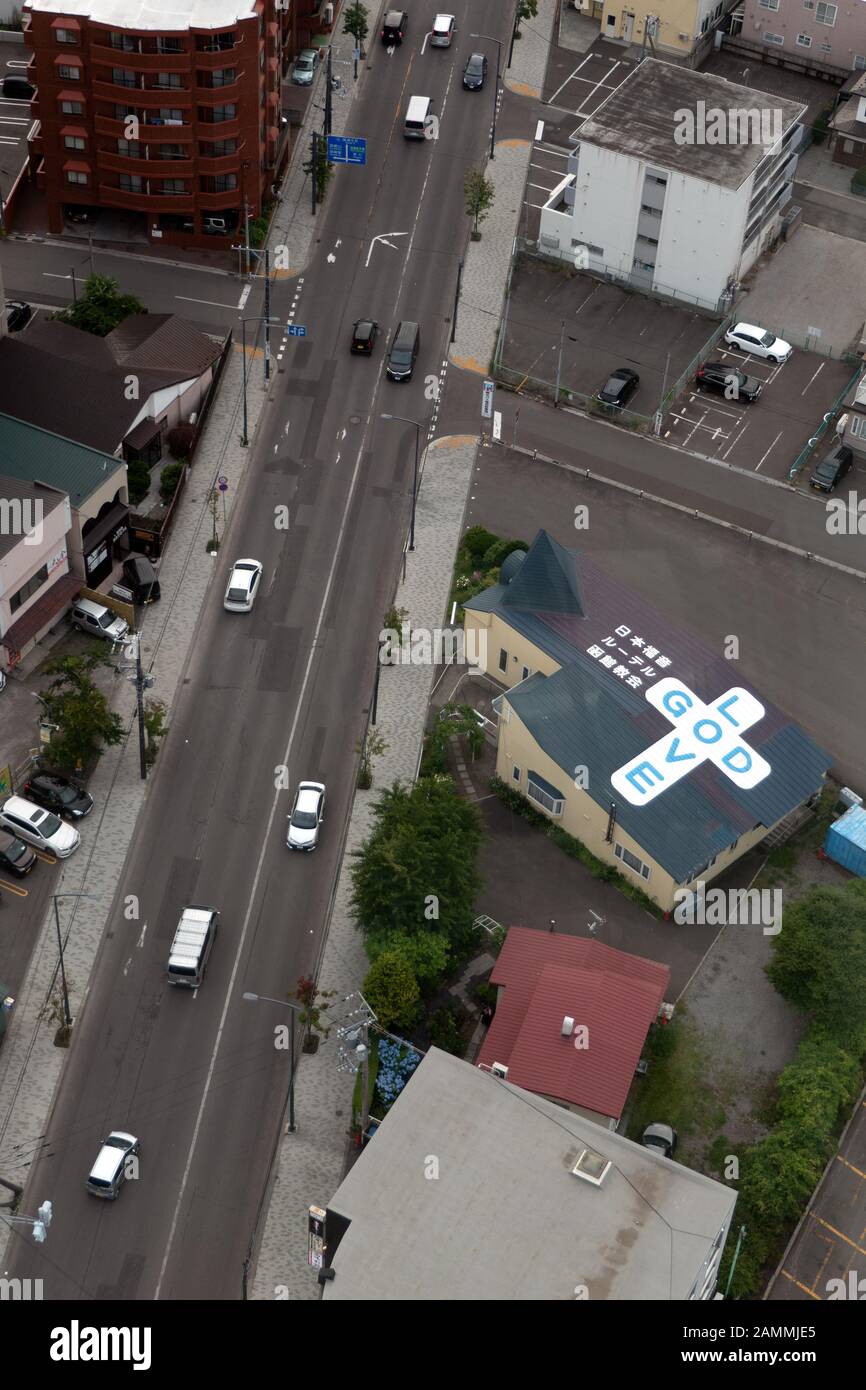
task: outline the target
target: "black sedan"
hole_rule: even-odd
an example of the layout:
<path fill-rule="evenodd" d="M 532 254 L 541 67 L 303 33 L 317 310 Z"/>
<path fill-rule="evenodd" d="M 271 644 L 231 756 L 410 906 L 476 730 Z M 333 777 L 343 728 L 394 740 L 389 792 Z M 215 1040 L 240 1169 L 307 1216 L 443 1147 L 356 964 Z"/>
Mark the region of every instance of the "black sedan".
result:
<path fill-rule="evenodd" d="M 748 376 L 733 365 L 723 362 L 707 362 L 696 373 L 696 384 L 698 388 L 724 395 L 728 400 L 752 402 L 758 398 L 762 391 L 762 383 L 756 378 Z"/>
<path fill-rule="evenodd" d="M 485 55 L 477 53 L 470 55 L 463 72 L 463 87 L 470 90 L 476 90 L 483 87 L 487 72 L 487 59 Z"/>
<path fill-rule="evenodd" d="M 354 324 L 350 352 L 356 355 L 372 355 L 374 346 L 378 333 L 378 323 L 370 320 L 359 320 Z"/>
<path fill-rule="evenodd" d="M 22 330 L 32 317 L 33 311 L 30 305 L 22 301 L 12 301 L 6 300 L 6 307 L 7 327 L 10 334 Z"/>
<path fill-rule="evenodd" d="M 621 367 L 612 372 L 604 385 L 597 394 L 597 399 L 604 404 L 621 409 L 634 393 L 639 384 L 639 375 L 629 368 Z"/>
<path fill-rule="evenodd" d="M 74 819 L 78 819 L 89 814 L 93 806 L 93 798 L 80 785 L 59 773 L 47 771 L 43 771 L 32 776 L 21 789 L 20 795 L 57 814 Z"/>
<path fill-rule="evenodd" d="M 0 873 L 6 872 L 18 877 L 24 877 L 30 872 L 36 863 L 37 857 L 33 849 L 5 828 L 0 828 Z"/>

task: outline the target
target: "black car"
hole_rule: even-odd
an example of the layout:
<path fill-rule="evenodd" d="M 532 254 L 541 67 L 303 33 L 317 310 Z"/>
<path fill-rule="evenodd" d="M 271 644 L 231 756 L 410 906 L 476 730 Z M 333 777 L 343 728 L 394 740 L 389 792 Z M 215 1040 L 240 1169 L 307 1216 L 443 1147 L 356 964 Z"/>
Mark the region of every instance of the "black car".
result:
<path fill-rule="evenodd" d="M 463 74 L 463 87 L 470 90 L 476 90 L 483 87 L 487 72 L 487 56 L 476 53 L 469 56 Z"/>
<path fill-rule="evenodd" d="M 734 366 L 721 362 L 707 362 L 698 371 L 695 379 L 697 388 L 713 391 L 726 396 L 729 400 L 742 400 L 749 402 L 756 400 L 762 392 L 763 384 L 756 378 L 750 377 Z"/>
<path fill-rule="evenodd" d="M 350 352 L 357 355 L 372 355 L 374 346 L 378 333 L 378 323 L 371 320 L 359 320 L 354 323 Z"/>
<path fill-rule="evenodd" d="M 604 386 L 597 394 L 597 399 L 603 403 L 620 409 L 634 393 L 639 384 L 639 375 L 630 369 L 623 367 L 617 369 L 611 373 Z"/>
<path fill-rule="evenodd" d="M 6 308 L 7 328 L 10 333 L 18 332 L 25 327 L 32 317 L 33 311 L 30 305 L 21 301 L 12 301 L 6 300 Z"/>
<path fill-rule="evenodd" d="M 77 819 L 87 815 L 93 807 L 93 798 L 85 790 L 72 780 L 58 773 L 50 771 L 43 771 L 32 776 L 21 789 L 19 795 L 61 816 Z"/>
<path fill-rule="evenodd" d="M 122 583 L 133 593 L 133 602 L 137 604 L 146 604 L 160 600 L 160 586 L 154 566 L 148 557 L 136 554 L 128 556 L 122 567 Z"/>
<path fill-rule="evenodd" d="M 397 326 L 386 363 L 386 374 L 392 381 L 406 381 L 411 378 L 418 353 L 420 341 L 420 329 L 418 323 L 411 321 L 402 321 Z"/>
<path fill-rule="evenodd" d="M 28 101 L 32 99 L 35 89 L 23 74 L 8 74 L 2 78 L 2 96 L 7 99 L 21 101 Z"/>
<path fill-rule="evenodd" d="M 36 863 L 37 857 L 33 849 L 5 828 L 0 828 L 0 872 L 8 872 L 17 877 L 23 877 L 30 872 Z"/>
<path fill-rule="evenodd" d="M 846 445 L 837 444 L 821 461 L 816 467 L 810 479 L 810 486 L 818 491 L 831 492 L 848 472 L 853 461 L 853 454 L 851 448 Z"/>
<path fill-rule="evenodd" d="M 408 16 L 406 12 L 397 9 L 386 12 L 383 20 L 381 32 L 381 39 L 384 45 L 401 45 L 406 32 L 408 21 Z"/>

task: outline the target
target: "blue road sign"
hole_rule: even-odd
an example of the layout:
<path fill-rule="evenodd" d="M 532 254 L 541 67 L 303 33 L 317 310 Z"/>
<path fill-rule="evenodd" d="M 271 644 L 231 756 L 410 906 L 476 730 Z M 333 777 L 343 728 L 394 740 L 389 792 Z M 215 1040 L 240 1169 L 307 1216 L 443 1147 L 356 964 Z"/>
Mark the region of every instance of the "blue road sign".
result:
<path fill-rule="evenodd" d="M 327 142 L 327 158 L 330 162 L 360 165 L 366 165 L 366 138 L 329 135 Z"/>
<path fill-rule="evenodd" d="M 307 332 L 306 326 L 293 324 L 289 324 L 286 331 L 288 336 L 297 337 L 305 337 Z"/>

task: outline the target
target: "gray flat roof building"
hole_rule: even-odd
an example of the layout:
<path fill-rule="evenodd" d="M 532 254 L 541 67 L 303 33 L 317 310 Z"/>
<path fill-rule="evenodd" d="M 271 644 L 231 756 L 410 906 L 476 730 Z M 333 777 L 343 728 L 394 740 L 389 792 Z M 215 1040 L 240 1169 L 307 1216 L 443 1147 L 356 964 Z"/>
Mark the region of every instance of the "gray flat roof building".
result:
<path fill-rule="evenodd" d="M 325 1299 L 417 1301 L 626 1300 L 681 1300 L 711 1297 L 736 1198 L 733 1190 L 444 1052 L 431 1048 L 327 1207 L 325 1263 L 333 1267 L 334 1279 L 324 1284 Z M 591 1176 L 575 1176 L 575 1164 Z"/>

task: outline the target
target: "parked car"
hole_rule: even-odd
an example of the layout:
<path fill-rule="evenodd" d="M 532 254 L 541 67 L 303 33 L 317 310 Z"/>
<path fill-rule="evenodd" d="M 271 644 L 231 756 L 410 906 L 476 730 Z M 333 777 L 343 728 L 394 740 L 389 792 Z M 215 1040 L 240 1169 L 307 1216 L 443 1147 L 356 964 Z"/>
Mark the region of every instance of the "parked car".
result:
<path fill-rule="evenodd" d="M 48 810 L 53 811 L 59 815 L 79 819 L 89 814 L 93 807 L 93 797 L 77 783 L 65 776 L 54 771 L 44 770 L 35 774 L 25 782 L 21 790 L 22 795 Z"/>
<path fill-rule="evenodd" d="M 5 829 L 0 829 L 0 872 L 9 873 L 16 877 L 24 877 L 31 871 L 36 862 L 36 855 L 32 848 L 11 832 Z"/>
<path fill-rule="evenodd" d="M 299 784 L 292 811 L 288 818 L 287 846 L 292 849 L 310 851 L 316 848 L 318 842 L 319 830 L 323 817 L 326 789 L 324 784 L 311 781 L 304 781 Z"/>
<path fill-rule="evenodd" d="M 238 612 L 250 612 L 253 606 L 264 566 L 255 559 L 241 559 L 236 561 L 229 578 L 224 599 L 224 608 L 229 611 Z"/>
<path fill-rule="evenodd" d="M 384 45 L 397 45 L 401 44 L 406 33 L 408 22 L 408 14 L 404 11 L 395 9 L 386 12 L 381 29 L 381 39 Z"/>
<path fill-rule="evenodd" d="M 291 75 L 291 81 L 297 85 L 310 85 L 313 81 L 318 61 L 317 51 L 312 49 L 302 49 L 297 57 Z"/>
<path fill-rule="evenodd" d="M 810 479 L 810 486 L 816 490 L 827 492 L 831 492 L 848 472 L 853 463 L 853 452 L 849 446 L 842 444 L 838 444 L 827 453 L 815 468 Z"/>
<path fill-rule="evenodd" d="M 140 1154 L 140 1141 L 130 1134 L 119 1131 L 112 1131 L 104 1140 L 87 1179 L 86 1186 L 91 1195 L 110 1200 L 116 1199 L 130 1169 L 129 1158 Z"/>
<path fill-rule="evenodd" d="M 676 1149 L 678 1137 L 676 1131 L 667 1124 L 659 1123 L 652 1123 L 644 1130 L 641 1141 L 643 1146 L 661 1153 L 668 1158 L 672 1158 Z"/>
<path fill-rule="evenodd" d="M 17 332 L 24 328 L 33 316 L 33 308 L 25 302 L 21 301 L 7 300 L 5 308 L 6 312 L 6 322 L 9 333 Z"/>
<path fill-rule="evenodd" d="M 122 583 L 132 591 L 134 604 L 143 604 L 158 601 L 161 595 L 159 582 L 154 566 L 147 556 L 135 554 L 124 560 L 122 568 Z"/>
<path fill-rule="evenodd" d="M 6 74 L 2 80 L 2 93 L 3 97 L 10 100 L 25 101 L 30 101 L 34 94 L 35 89 L 25 76 L 21 74 Z"/>
<path fill-rule="evenodd" d="M 737 323 L 725 333 L 725 342 L 730 346 L 734 346 L 756 357 L 764 359 L 772 363 L 785 362 L 791 355 L 793 350 L 790 344 L 779 338 L 773 333 L 758 326 L 746 323 Z"/>
<path fill-rule="evenodd" d="M 448 14 L 441 13 L 435 15 L 430 37 L 431 46 L 438 46 L 447 47 L 451 45 L 455 31 L 456 25 L 455 16 Z"/>
<path fill-rule="evenodd" d="M 112 610 L 89 599 L 80 599 L 73 606 L 70 616 L 73 627 L 80 631 L 89 633 L 113 642 L 121 641 L 128 633 L 128 623 Z"/>
<path fill-rule="evenodd" d="M 639 375 L 629 368 L 621 367 L 612 372 L 603 387 L 598 391 L 596 399 L 615 408 L 621 408 L 634 393 L 639 383 Z"/>
<path fill-rule="evenodd" d="M 487 56 L 476 53 L 469 56 L 463 72 L 463 87 L 469 90 L 477 90 L 483 87 L 487 72 Z"/>
<path fill-rule="evenodd" d="M 379 329 L 378 323 L 371 320 L 359 320 L 354 323 L 350 352 L 357 355 L 372 355 L 373 350 Z"/>
<path fill-rule="evenodd" d="M 56 815 L 20 796 L 12 795 L 0 807 L 0 825 L 20 839 L 61 859 L 70 856 L 80 843 L 79 832 Z"/>
<path fill-rule="evenodd" d="M 721 362 L 707 362 L 697 372 L 695 381 L 698 388 L 716 392 L 734 400 L 755 401 L 760 395 L 764 385 L 756 378 L 748 376 L 732 364 Z"/>

